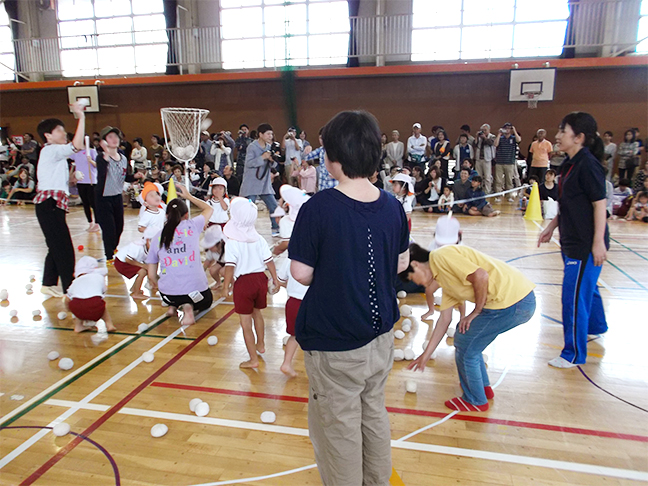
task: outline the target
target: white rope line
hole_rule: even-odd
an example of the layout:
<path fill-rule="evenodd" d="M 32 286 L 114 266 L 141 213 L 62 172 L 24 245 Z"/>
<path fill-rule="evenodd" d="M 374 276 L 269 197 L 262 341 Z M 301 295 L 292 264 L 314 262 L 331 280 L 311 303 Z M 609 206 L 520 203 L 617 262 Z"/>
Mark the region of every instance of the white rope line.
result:
<path fill-rule="evenodd" d="M 462 204 L 478 200 L 501 196 L 509 193 L 516 192 L 521 190 L 532 186 L 528 184 L 525 184 L 518 187 L 508 190 L 473 198 L 454 201 L 450 204 L 451 203 L 446 203 L 426 205 L 422 205 L 414 207 L 413 210 L 416 210 L 430 208 L 444 206 L 452 206 L 456 204 Z"/>

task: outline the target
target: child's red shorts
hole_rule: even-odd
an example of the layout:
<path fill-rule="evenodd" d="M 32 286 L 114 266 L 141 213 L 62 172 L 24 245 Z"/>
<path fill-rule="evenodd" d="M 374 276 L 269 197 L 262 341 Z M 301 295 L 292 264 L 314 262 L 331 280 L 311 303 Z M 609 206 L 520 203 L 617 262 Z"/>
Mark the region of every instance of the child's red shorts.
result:
<path fill-rule="evenodd" d="M 233 297 L 236 314 L 248 315 L 252 314 L 254 309 L 265 309 L 267 306 L 268 280 L 266 274 L 262 272 L 247 274 L 239 276 L 233 286 Z"/>
<path fill-rule="evenodd" d="M 129 279 L 133 278 L 142 268 L 122 261 L 115 257 L 114 262 L 114 268 L 122 275 Z"/>
<path fill-rule="evenodd" d="M 106 304 L 100 295 L 85 299 L 79 299 L 75 298 L 71 299 L 68 305 L 69 309 L 77 319 L 87 321 L 99 321 L 102 317 L 106 308 Z"/>
<path fill-rule="evenodd" d="M 289 335 L 295 336 L 295 325 L 296 319 L 302 300 L 290 297 L 286 303 L 285 311 L 286 321 L 286 330 Z"/>

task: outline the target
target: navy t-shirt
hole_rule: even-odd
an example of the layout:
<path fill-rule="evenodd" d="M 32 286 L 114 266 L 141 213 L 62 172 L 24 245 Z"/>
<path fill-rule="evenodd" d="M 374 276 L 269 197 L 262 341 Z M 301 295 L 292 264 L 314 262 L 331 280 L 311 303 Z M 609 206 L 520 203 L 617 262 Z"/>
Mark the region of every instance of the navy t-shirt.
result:
<path fill-rule="evenodd" d="M 606 199 L 606 186 L 605 181 L 606 171 L 602 164 L 592 155 L 588 148 L 583 148 L 571 159 L 567 156 L 561 167 L 561 177 L 559 183 L 559 203 L 560 215 L 559 220 L 560 240 L 563 253 L 570 258 L 585 261 L 589 258 L 592 248 L 594 236 L 594 215 L 593 202 Z M 606 223 L 605 238 L 606 246 L 609 250 L 609 231 Z"/>
<path fill-rule="evenodd" d="M 397 274 L 398 256 L 409 248 L 409 232 L 407 220 L 401 204 L 393 197 L 381 190 L 378 200 L 368 203 L 355 201 L 336 189 L 329 189 L 317 193 L 301 207 L 289 243 L 289 258 L 314 268 L 312 282 L 300 306 L 295 328 L 297 341 L 304 351 L 345 351 L 360 348 L 380 335 L 390 331 L 400 316 L 393 284 Z M 372 314 L 371 263 L 374 270 L 376 313 Z"/>

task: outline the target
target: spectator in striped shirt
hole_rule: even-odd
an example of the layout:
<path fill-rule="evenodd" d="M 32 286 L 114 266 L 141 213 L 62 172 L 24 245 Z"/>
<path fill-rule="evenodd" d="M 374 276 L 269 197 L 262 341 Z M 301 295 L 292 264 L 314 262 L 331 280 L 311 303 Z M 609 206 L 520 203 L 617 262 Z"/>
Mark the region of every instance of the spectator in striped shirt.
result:
<path fill-rule="evenodd" d="M 317 174 L 317 192 L 327 189 L 333 188 L 338 185 L 338 181 L 333 178 L 326 168 L 324 160 L 325 152 L 321 136 L 323 128 L 320 128 L 319 133 L 319 139 L 320 147 L 310 152 L 304 159 L 306 161 L 314 161 L 315 159 L 319 159 L 319 164 L 316 168 Z"/>

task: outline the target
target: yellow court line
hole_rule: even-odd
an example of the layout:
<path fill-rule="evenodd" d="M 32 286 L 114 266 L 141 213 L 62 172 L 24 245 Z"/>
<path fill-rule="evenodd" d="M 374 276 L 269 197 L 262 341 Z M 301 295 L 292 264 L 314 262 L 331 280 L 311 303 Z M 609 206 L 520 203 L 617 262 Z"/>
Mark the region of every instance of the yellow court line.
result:
<path fill-rule="evenodd" d="M 564 347 L 560 346 L 544 343 L 540 343 L 541 345 L 552 348 L 560 350 L 564 349 L 562 348 Z M 602 359 L 605 356 L 598 354 L 589 352 L 588 351 L 587 356 L 591 357 L 600 358 Z"/>
<path fill-rule="evenodd" d="M 397 472 L 393 467 L 392 470 L 392 474 L 389 481 L 391 486 L 405 486 L 405 484 L 400 477 Z"/>

